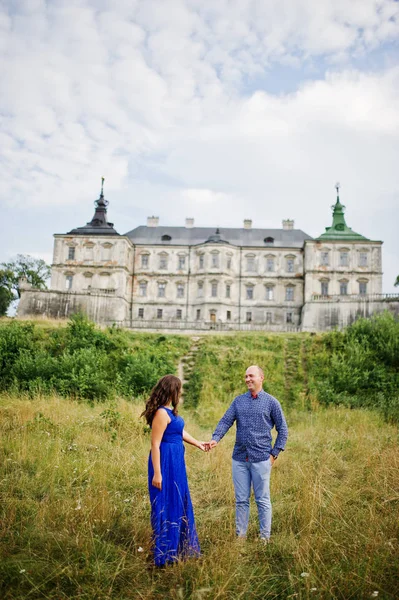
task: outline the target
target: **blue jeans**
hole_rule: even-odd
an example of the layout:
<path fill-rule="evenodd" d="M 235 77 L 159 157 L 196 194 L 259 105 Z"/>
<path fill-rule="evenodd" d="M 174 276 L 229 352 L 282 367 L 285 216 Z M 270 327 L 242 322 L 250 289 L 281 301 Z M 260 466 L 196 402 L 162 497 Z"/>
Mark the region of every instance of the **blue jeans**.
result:
<path fill-rule="evenodd" d="M 232 471 L 236 502 L 236 532 L 238 537 L 245 537 L 248 529 L 251 484 L 253 485 L 255 500 L 257 504 L 260 528 L 260 538 L 269 538 L 271 533 L 272 509 L 270 497 L 270 476 L 272 467 L 270 459 L 256 463 L 237 461 L 233 459 Z"/>

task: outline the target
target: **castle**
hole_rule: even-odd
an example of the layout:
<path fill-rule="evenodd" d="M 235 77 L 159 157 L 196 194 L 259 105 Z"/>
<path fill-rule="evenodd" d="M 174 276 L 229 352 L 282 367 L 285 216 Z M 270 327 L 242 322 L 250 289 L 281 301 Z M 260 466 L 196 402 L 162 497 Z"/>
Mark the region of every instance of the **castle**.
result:
<path fill-rule="evenodd" d="M 281 229 L 254 229 L 251 220 L 245 219 L 242 228 L 223 228 L 195 227 L 193 219 L 187 218 L 184 226 L 161 226 L 158 217 L 148 217 L 146 226 L 139 226 L 121 236 L 107 219 L 107 202 L 102 187 L 92 220 L 85 225 L 63 234 L 55 234 L 51 288 L 44 291 L 34 290 L 26 282 L 22 285 L 18 316 L 40 315 L 56 318 L 66 318 L 80 310 L 97 323 L 135 328 L 194 330 L 198 329 L 235 330 L 316 331 L 346 326 L 359 317 L 388 309 L 398 312 L 398 300 L 382 294 L 381 241 L 373 241 L 353 231 L 346 223 L 337 185 L 337 200 L 333 207 L 332 225 L 316 239 L 294 227 L 294 220 L 283 220 Z"/>

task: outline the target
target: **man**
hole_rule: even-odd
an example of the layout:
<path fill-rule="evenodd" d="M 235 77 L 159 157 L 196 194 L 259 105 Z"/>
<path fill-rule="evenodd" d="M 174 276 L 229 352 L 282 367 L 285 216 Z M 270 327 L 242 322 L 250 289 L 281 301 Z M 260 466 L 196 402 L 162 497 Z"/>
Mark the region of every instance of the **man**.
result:
<path fill-rule="evenodd" d="M 263 391 L 264 374 L 261 368 L 254 365 L 246 369 L 245 380 L 249 392 L 236 397 L 218 424 L 209 443 L 209 449 L 214 448 L 236 421 L 236 440 L 233 453 L 232 470 L 236 502 L 236 533 L 239 538 L 246 538 L 249 518 L 249 502 L 252 483 L 257 504 L 260 527 L 260 538 L 266 542 L 269 540 L 271 532 L 272 508 L 270 498 L 270 479 L 271 469 L 280 452 L 284 450 L 288 435 L 288 427 L 280 403 L 272 396 Z M 271 431 L 275 425 L 278 435 L 273 449 Z"/>

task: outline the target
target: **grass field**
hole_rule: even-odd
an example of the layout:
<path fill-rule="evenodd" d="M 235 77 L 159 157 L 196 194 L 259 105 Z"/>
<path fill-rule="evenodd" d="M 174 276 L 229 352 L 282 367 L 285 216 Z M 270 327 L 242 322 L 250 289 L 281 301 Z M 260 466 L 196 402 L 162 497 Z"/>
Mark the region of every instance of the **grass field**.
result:
<path fill-rule="evenodd" d="M 385 422 L 379 412 L 333 406 L 326 408 L 319 406 L 308 367 L 318 343 L 317 339 L 297 335 L 253 336 L 245 334 L 234 336 L 204 336 L 192 361 L 192 373 L 181 412 L 189 432 L 199 439 L 207 439 L 232 398 L 243 390 L 243 372 L 248 363 L 261 363 L 266 373 L 265 389 L 282 400 L 290 430 L 288 446 L 275 465 L 272 472 L 273 542 L 265 547 L 258 542 L 256 507 L 252 502 L 249 535 L 245 544 L 236 544 L 234 530 L 234 497 L 231 476 L 231 454 L 234 441 L 234 430 L 208 455 L 188 446 L 185 458 L 203 557 L 158 570 L 152 567 L 150 547 L 150 509 L 147 488 L 147 462 L 150 443 L 149 430 L 139 418 L 145 398 L 104 400 L 99 404 L 53 395 L 0 393 L 0 483 L 1 505 L 0 543 L 0 599 L 11 600 L 42 598 L 51 600 L 160 599 L 183 600 L 312 598 L 349 600 L 375 597 L 392 600 L 399 597 L 399 464 L 398 427 Z"/>
<path fill-rule="evenodd" d="M 291 411 L 289 419 L 291 433 L 289 447 L 273 468 L 272 489 L 274 508 L 273 544 L 265 548 L 257 542 L 256 510 L 253 504 L 249 538 L 244 547 L 236 545 L 234 535 L 234 499 L 230 473 L 231 451 L 234 438 L 232 431 L 212 453 L 206 455 L 188 447 L 187 464 L 203 558 L 158 571 L 151 568 L 149 510 L 146 475 L 149 435 L 138 419 L 142 405 L 125 401 L 93 407 L 59 398 L 24 399 L 1 396 L 1 484 L 2 506 L 1 539 L 1 597 L 5 599 L 180 598 L 367 598 L 378 590 L 380 598 L 396 598 L 399 589 L 398 490 L 399 454 L 396 428 L 385 425 L 375 413 L 337 408 L 310 412 Z M 199 437 L 209 437 L 212 428 L 199 428 L 193 415 L 182 410 L 188 431 Z"/>

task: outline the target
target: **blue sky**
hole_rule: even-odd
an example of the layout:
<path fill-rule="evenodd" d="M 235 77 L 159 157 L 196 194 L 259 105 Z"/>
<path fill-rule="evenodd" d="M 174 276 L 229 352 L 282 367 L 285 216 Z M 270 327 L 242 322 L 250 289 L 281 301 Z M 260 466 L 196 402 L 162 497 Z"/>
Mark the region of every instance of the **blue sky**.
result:
<path fill-rule="evenodd" d="M 383 240 L 384 292 L 394 292 L 393 283 L 399 271 L 397 231 L 399 188 L 397 173 L 399 142 L 399 4 L 391 0 L 139 0 L 15 0 L 0 5 L 0 73 L 2 84 L 0 99 L 0 197 L 1 215 L 0 262 L 23 252 L 51 261 L 53 233 L 63 233 L 91 219 L 102 176 L 106 177 L 105 192 L 110 202 L 109 217 L 121 234 L 145 222 L 148 215 L 158 215 L 162 224 L 183 225 L 186 217 L 194 217 L 197 225 L 240 227 L 244 218 L 252 218 L 254 227 L 279 227 L 283 218 L 293 218 L 297 227 L 316 237 L 331 223 L 331 206 L 335 198 L 334 183 L 339 180 L 349 226 L 372 239 Z"/>

